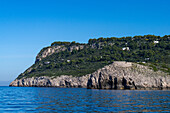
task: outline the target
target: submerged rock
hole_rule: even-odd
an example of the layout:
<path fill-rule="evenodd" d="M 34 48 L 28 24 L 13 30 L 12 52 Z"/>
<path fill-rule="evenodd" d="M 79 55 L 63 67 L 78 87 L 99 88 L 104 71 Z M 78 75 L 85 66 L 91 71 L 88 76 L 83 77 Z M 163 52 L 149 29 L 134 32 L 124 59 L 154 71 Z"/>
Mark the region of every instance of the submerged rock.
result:
<path fill-rule="evenodd" d="M 115 62 L 100 69 L 91 74 L 85 75 L 81 77 L 75 77 L 71 75 L 63 75 L 55 77 L 42 76 L 40 77 L 25 78 L 17 79 L 10 83 L 10 86 L 31 87 L 79 87 L 93 89 L 133 89 L 131 90 L 138 89 L 166 89 L 170 88 L 170 79 L 169 75 L 165 73 L 160 71 L 154 72 L 153 70 L 149 69 L 149 67 L 130 62 L 118 61 Z"/>

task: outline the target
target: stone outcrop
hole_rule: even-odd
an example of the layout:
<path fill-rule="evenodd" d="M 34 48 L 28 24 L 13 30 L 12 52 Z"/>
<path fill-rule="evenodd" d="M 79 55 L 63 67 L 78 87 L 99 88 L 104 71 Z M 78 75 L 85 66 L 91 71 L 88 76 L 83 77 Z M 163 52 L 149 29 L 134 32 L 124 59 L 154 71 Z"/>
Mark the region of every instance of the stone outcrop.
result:
<path fill-rule="evenodd" d="M 87 88 L 107 89 L 158 89 L 169 88 L 170 86 L 170 79 L 169 75 L 159 71 L 160 72 L 155 72 L 147 67 L 145 66 L 129 62 L 116 62 L 112 64 L 104 67 L 105 68 L 100 69 L 95 72 L 90 76 L 88 81 Z"/>
<path fill-rule="evenodd" d="M 55 53 L 58 53 L 62 51 L 65 51 L 66 49 L 71 52 L 74 50 L 76 50 L 83 49 L 85 45 L 75 45 L 67 47 L 63 45 L 60 45 L 56 46 L 50 46 L 45 48 L 40 51 L 36 57 L 36 62 L 40 61 L 44 58 L 46 58 L 46 57 L 51 55 Z"/>
<path fill-rule="evenodd" d="M 17 79 L 10 84 L 10 86 L 17 86 L 24 87 L 22 86 L 29 87 L 86 87 L 87 85 L 88 80 L 88 76 L 79 77 L 75 77 L 66 75 L 61 75 L 63 76 L 55 77 L 51 77 L 43 76 L 39 77 L 25 78 L 19 79 L 19 80 Z"/>
<path fill-rule="evenodd" d="M 17 79 L 12 82 L 11 82 L 10 86 L 32 87 L 78 87 L 94 89 L 166 89 L 170 88 L 170 76 L 167 74 L 163 72 L 159 71 L 155 72 L 148 67 L 134 63 L 129 62 L 117 61 L 98 70 L 91 74 L 85 75 L 81 77 L 75 77 L 71 75 L 63 75 L 55 77 L 51 77 L 43 76 L 39 77 L 25 78 Z"/>

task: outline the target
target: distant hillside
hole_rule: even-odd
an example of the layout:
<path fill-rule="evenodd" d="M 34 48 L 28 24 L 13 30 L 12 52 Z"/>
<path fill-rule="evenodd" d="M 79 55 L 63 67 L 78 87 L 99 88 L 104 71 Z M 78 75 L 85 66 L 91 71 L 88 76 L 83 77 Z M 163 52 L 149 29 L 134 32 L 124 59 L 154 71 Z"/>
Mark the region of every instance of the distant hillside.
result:
<path fill-rule="evenodd" d="M 88 43 L 84 44 L 73 42 L 55 42 L 51 44 L 51 46 L 42 49 L 36 58 L 35 64 L 34 64 L 28 69 L 23 73 L 18 76 L 18 79 L 25 77 L 29 77 L 50 76 L 56 76 L 65 75 L 80 76 L 92 73 L 101 68 L 116 61 L 121 61 L 136 62 L 140 64 L 148 66 L 155 71 L 160 70 L 170 74 L 170 35 L 166 35 L 162 37 L 158 36 L 150 35 L 146 35 L 144 36 L 124 37 L 120 38 L 110 37 L 112 38 L 107 38 L 89 39 Z"/>

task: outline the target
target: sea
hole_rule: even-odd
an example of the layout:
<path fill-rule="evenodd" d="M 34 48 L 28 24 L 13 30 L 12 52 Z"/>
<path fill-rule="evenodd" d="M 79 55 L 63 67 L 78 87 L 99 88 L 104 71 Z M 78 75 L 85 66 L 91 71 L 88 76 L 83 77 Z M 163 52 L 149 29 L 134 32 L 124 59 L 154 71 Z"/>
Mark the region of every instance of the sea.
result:
<path fill-rule="evenodd" d="M 7 87 L 0 87 L 0 113 L 6 112 L 5 113 L 11 112 L 13 113 L 17 112 L 21 113 L 36 112 L 42 112 L 49 113 L 53 112 L 62 113 L 72 112 L 76 113 L 86 113 L 99 112 L 103 113 L 110 112 L 170 112 L 170 91 L 166 90 L 100 90 L 96 89 L 76 88 L 67 88 L 45 87 L 9 87 L 5 86 Z"/>

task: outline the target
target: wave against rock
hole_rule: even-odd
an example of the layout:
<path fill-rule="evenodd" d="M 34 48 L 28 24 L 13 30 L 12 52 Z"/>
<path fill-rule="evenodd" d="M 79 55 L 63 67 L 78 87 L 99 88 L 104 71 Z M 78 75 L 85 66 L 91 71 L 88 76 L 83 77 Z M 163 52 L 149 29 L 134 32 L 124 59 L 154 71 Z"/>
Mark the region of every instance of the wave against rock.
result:
<path fill-rule="evenodd" d="M 117 61 L 98 70 L 91 74 L 85 75 L 81 77 L 75 77 L 71 75 L 63 75 L 55 77 L 42 76 L 40 77 L 25 78 L 17 79 L 12 82 L 11 82 L 10 86 L 31 87 L 78 87 L 94 89 L 169 89 L 170 87 L 170 79 L 169 75 L 165 73 L 160 71 L 154 72 L 153 70 L 149 69 L 149 67 L 130 62 Z"/>

